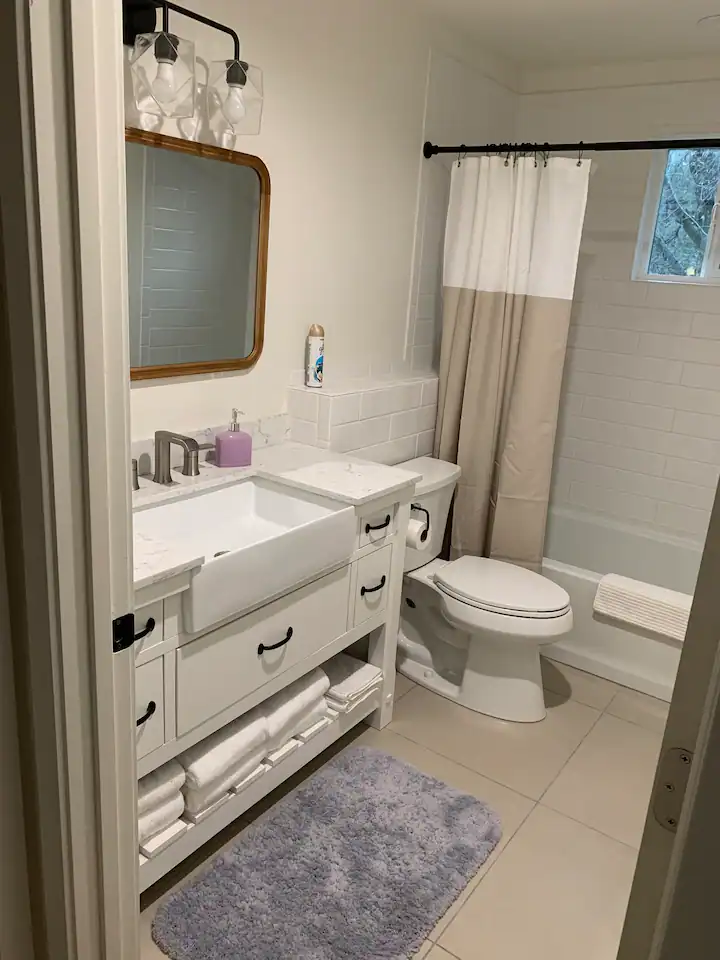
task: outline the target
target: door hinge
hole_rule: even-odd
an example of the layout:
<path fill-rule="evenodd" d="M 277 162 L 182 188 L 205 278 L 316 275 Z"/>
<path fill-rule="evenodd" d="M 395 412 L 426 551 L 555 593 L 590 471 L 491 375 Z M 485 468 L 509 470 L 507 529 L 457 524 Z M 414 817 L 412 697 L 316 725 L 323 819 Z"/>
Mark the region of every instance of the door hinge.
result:
<path fill-rule="evenodd" d="M 118 653 L 126 650 L 134 644 L 135 640 L 135 620 L 134 613 L 129 613 L 113 620 L 113 653 Z"/>
<path fill-rule="evenodd" d="M 671 748 L 665 752 L 660 761 L 655 791 L 652 801 L 653 813 L 658 823 L 666 830 L 676 833 L 689 779 L 693 758 L 693 752 L 685 749 Z"/>

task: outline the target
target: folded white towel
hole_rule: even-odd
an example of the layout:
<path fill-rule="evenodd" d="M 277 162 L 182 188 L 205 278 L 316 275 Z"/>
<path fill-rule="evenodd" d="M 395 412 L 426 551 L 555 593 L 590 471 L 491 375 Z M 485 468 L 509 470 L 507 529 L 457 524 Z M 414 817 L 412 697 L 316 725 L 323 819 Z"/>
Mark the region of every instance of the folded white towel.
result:
<path fill-rule="evenodd" d="M 190 813 L 197 815 L 212 805 L 232 788 L 251 774 L 260 764 L 267 755 L 267 751 L 264 747 L 231 768 L 220 778 L 214 781 L 201 790 L 195 790 L 186 785 L 183 789 L 185 806 Z"/>
<path fill-rule="evenodd" d="M 330 703 L 346 704 L 360 698 L 373 688 L 382 682 L 382 670 L 370 664 L 364 663 L 346 654 L 340 654 L 322 666 L 329 679 L 330 687 L 326 697 Z"/>
<path fill-rule="evenodd" d="M 595 612 L 628 625 L 637 627 L 680 642 L 684 641 L 693 598 L 689 595 L 615 575 L 608 575 L 601 580 L 594 602 Z"/>
<path fill-rule="evenodd" d="M 303 716 L 320 702 L 331 684 L 323 670 L 318 669 L 295 682 L 268 700 L 261 707 L 267 719 L 270 742 L 274 749 L 292 736 L 289 732 Z"/>
<path fill-rule="evenodd" d="M 165 830 L 181 817 L 184 810 L 185 803 L 182 795 L 179 791 L 175 796 L 166 801 L 160 806 L 155 808 L 138 818 L 138 828 L 139 842 L 143 843 Z"/>
<path fill-rule="evenodd" d="M 179 763 L 173 760 L 140 779 L 138 783 L 138 816 L 141 816 L 153 809 L 160 807 L 179 793 L 185 782 L 186 776 L 185 771 Z"/>
<path fill-rule="evenodd" d="M 187 773 L 187 787 L 193 790 L 204 790 L 228 774 L 229 771 L 248 758 L 255 755 L 267 742 L 269 734 L 267 721 L 262 711 L 255 709 L 229 724 L 183 753 L 177 758 Z"/>

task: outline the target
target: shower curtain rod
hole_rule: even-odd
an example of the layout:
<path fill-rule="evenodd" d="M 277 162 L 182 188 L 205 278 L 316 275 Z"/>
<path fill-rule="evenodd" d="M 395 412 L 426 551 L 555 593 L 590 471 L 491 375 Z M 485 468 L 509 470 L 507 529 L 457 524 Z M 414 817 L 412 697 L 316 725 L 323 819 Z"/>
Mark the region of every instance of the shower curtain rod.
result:
<path fill-rule="evenodd" d="M 720 148 L 720 138 L 695 138 L 693 139 L 675 139 L 584 143 L 584 142 L 560 144 L 538 143 L 508 143 L 467 146 L 463 144 L 458 146 L 439 146 L 426 141 L 423 148 L 424 157 L 428 159 L 439 154 L 450 154 L 460 156 L 470 154 L 543 154 L 565 152 L 582 154 L 592 152 L 613 152 L 704 148 Z"/>

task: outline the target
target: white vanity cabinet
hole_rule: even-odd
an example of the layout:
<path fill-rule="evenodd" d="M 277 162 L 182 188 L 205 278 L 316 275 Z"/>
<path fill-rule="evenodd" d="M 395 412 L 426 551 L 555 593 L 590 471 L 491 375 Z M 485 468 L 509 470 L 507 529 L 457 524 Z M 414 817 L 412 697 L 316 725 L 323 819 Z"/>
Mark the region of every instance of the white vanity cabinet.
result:
<path fill-rule="evenodd" d="M 395 679 L 395 662 L 410 493 L 405 491 L 355 508 L 357 525 L 356 549 L 349 562 L 252 611 L 197 635 L 185 634 L 182 619 L 182 591 L 190 586 L 189 573 L 139 592 L 135 631 L 151 630 L 136 645 L 136 704 L 138 776 L 142 777 L 243 714 L 364 637 L 369 636 L 369 660 L 383 670 L 384 684 L 374 697 L 343 716 L 242 794 L 234 797 L 200 824 L 190 824 L 174 843 L 151 860 L 140 857 L 140 885 L 143 890 L 360 721 L 369 717 L 378 728 L 391 721 Z"/>

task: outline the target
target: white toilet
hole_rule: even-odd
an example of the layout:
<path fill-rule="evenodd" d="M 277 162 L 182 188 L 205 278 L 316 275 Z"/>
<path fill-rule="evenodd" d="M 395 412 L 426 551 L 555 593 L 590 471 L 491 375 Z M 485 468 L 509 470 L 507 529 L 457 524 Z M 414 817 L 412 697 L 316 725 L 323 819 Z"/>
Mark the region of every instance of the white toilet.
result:
<path fill-rule="evenodd" d="M 458 466 L 429 458 L 422 458 L 399 465 L 421 475 L 413 502 L 412 519 L 430 527 L 424 540 L 417 539 L 420 550 L 407 546 L 398 653 L 398 670 L 410 679 L 470 709 L 496 718 L 519 722 L 538 722 L 546 716 L 540 664 L 540 649 L 573 629 L 573 617 L 569 595 L 555 583 L 527 569 L 498 561 L 468 555 L 452 562 L 440 560 L 452 498 L 461 472 Z"/>

